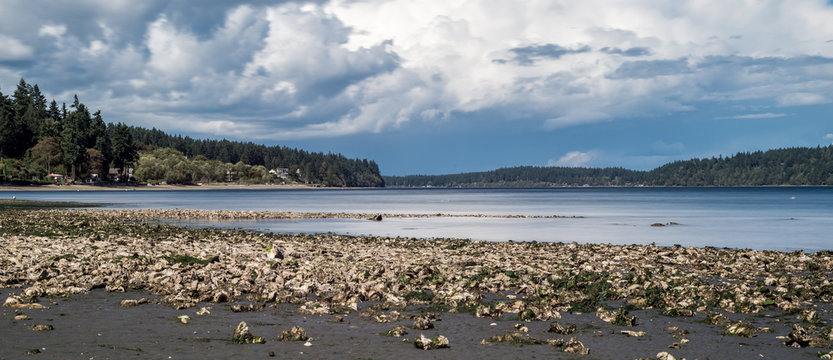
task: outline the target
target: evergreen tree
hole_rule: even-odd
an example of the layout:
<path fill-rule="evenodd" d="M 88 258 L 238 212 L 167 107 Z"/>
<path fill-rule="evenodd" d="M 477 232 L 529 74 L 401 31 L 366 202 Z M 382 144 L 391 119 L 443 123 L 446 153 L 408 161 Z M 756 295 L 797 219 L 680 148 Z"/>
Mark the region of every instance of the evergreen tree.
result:
<path fill-rule="evenodd" d="M 17 105 L 14 101 L 9 99 L 0 92 L 0 156 L 15 158 L 21 158 L 28 148 L 32 140 L 32 135 L 27 125 L 23 122 L 25 118 L 17 116 Z"/>
<path fill-rule="evenodd" d="M 70 112 L 66 117 L 63 125 L 61 147 L 63 154 L 64 164 L 71 169 L 71 178 L 74 180 L 78 171 L 82 169 L 87 162 L 86 155 L 86 148 L 91 147 L 90 140 L 90 125 L 91 121 L 89 113 L 85 106 L 79 102 L 76 94 L 72 107 L 74 111 Z"/>
<path fill-rule="evenodd" d="M 32 91 L 31 86 L 27 84 L 23 78 L 21 78 L 16 90 L 13 95 L 14 103 L 14 109 L 15 115 L 18 119 L 22 118 L 25 113 L 29 107 L 31 102 L 31 98 L 30 95 Z"/>
<path fill-rule="evenodd" d="M 137 159 L 138 155 L 133 142 L 133 138 L 128 128 L 125 124 L 120 123 L 115 126 L 112 143 L 112 155 L 114 167 L 120 169 L 122 173 L 126 175 L 128 165 Z"/>
<path fill-rule="evenodd" d="M 112 146 L 110 137 L 108 136 L 107 127 L 101 116 L 101 110 L 94 112 L 90 132 L 90 136 L 94 138 L 94 144 L 93 148 L 99 152 L 101 156 L 101 164 L 97 172 L 101 178 L 106 178 L 109 171 L 109 166 L 112 160 Z"/>
<path fill-rule="evenodd" d="M 45 121 L 44 128 L 42 134 L 43 137 L 56 137 L 60 135 L 61 131 L 61 125 L 63 121 L 60 110 L 57 105 L 57 101 L 52 100 L 47 111 L 47 121 Z"/>

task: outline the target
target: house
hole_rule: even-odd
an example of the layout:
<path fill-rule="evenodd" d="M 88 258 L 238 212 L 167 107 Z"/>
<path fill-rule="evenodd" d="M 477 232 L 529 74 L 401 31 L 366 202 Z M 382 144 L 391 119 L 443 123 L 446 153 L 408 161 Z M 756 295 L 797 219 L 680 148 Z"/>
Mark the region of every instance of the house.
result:
<path fill-rule="evenodd" d="M 86 177 L 83 181 L 87 184 L 97 184 L 101 182 L 101 180 L 98 175 L 99 174 L 90 174 L 90 176 Z"/>
<path fill-rule="evenodd" d="M 123 175 L 123 169 L 114 168 L 110 168 L 108 172 L 108 174 L 111 178 L 116 176 L 120 176 Z M 132 168 L 127 168 L 127 173 L 128 177 L 132 177 L 134 169 Z"/>
<path fill-rule="evenodd" d="M 277 168 L 275 169 L 269 171 L 269 172 L 272 177 L 275 178 L 287 179 L 288 177 L 289 169 L 287 168 Z"/>
<path fill-rule="evenodd" d="M 60 180 L 64 179 L 65 176 L 64 175 L 56 174 L 48 174 L 46 177 L 55 182 L 59 182 Z"/>

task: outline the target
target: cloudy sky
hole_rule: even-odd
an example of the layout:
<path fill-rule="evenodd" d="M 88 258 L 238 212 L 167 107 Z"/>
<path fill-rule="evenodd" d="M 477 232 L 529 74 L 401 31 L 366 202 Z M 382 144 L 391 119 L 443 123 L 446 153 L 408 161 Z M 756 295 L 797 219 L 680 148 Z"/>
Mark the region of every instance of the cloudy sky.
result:
<path fill-rule="evenodd" d="M 75 93 L 90 107 L 101 110 L 106 121 L 149 127 L 198 138 L 230 138 L 375 159 L 386 175 L 427 174 L 485 170 L 514 165 L 615 166 L 647 170 L 668 161 L 782 147 L 828 145 L 833 141 L 833 5 L 826 0 L 687 1 L 510 1 L 426 0 L 289 2 L 285 1 L 172 1 L 82 0 L 69 2 L 0 0 L 0 91 L 10 95 L 21 77 L 38 85 L 51 98 L 69 103 Z"/>

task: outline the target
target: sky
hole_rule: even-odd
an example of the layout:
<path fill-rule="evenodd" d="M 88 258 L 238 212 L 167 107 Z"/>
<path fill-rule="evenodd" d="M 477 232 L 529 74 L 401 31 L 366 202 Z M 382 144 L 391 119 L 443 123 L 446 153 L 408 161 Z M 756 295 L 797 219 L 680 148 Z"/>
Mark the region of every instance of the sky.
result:
<path fill-rule="evenodd" d="M 92 109 L 100 109 L 106 122 L 122 122 L 191 137 L 250 141 L 376 160 L 384 175 L 437 174 L 487 170 L 518 165 L 653 168 L 670 161 L 787 147 L 830 145 L 833 140 L 833 3 L 824 0 L 688 1 L 630 0 L 541 1 L 391 0 L 294 2 L 290 1 L 77 0 L 72 2 L 0 0 L 0 92 L 10 95 L 21 78 L 40 87 L 49 99 L 70 103 L 74 94 Z"/>

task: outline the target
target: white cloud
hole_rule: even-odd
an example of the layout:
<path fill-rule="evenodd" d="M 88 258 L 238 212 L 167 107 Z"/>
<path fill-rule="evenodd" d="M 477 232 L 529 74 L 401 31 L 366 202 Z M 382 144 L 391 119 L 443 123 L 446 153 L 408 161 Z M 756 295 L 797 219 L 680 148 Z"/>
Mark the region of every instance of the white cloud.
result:
<path fill-rule="evenodd" d="M 32 56 L 33 52 L 32 48 L 24 44 L 19 40 L 15 38 L 0 34 L 0 61 L 10 61 L 27 59 Z"/>
<path fill-rule="evenodd" d="M 722 3 L 716 0 L 671 2 L 639 1 L 612 3 L 607 1 L 498 3 L 469 0 L 437 1 L 379 0 L 360 1 L 331 0 L 314 4 L 232 5 L 222 2 L 116 2 L 99 0 L 67 5 L 46 6 L 42 12 L 14 3 L 0 5 L 0 61 L 36 59 L 29 68 L 0 68 L 20 75 L 67 99 L 76 91 L 86 103 L 101 107 L 116 120 L 128 119 L 164 128 L 198 129 L 206 134 L 224 136 L 234 124 L 241 137 L 276 139 L 333 136 L 364 132 L 382 132 L 412 123 L 452 121 L 473 112 L 492 112 L 527 121 L 550 131 L 583 124 L 688 111 L 713 101 L 724 103 L 754 101 L 773 106 L 800 106 L 831 102 L 826 94 L 833 93 L 833 47 L 825 45 L 833 35 L 833 8 L 821 0 Z M 787 116 L 778 112 L 734 115 L 736 120 Z"/>
<path fill-rule="evenodd" d="M 595 155 L 591 152 L 571 151 L 561 157 L 557 160 L 552 159 L 548 161 L 548 166 L 575 167 L 583 167 L 587 165 L 590 161 L 594 159 Z"/>
<path fill-rule="evenodd" d="M 38 32 L 38 35 L 43 36 L 49 36 L 57 38 L 61 37 L 66 33 L 67 29 L 65 25 L 42 25 Z"/>
<path fill-rule="evenodd" d="M 820 94 L 801 92 L 786 94 L 778 97 L 778 104 L 781 106 L 796 106 L 809 105 L 820 104 L 829 102 L 824 96 Z"/>
<path fill-rule="evenodd" d="M 762 119 L 777 118 L 786 116 L 789 114 L 781 113 L 754 113 L 750 114 L 746 114 L 730 116 L 718 117 L 715 119 Z"/>
<path fill-rule="evenodd" d="M 830 133 L 825 135 L 825 139 L 832 140 L 833 140 L 833 133 Z"/>

